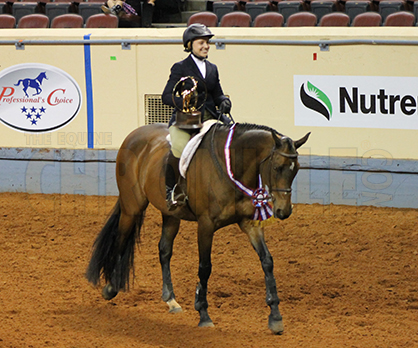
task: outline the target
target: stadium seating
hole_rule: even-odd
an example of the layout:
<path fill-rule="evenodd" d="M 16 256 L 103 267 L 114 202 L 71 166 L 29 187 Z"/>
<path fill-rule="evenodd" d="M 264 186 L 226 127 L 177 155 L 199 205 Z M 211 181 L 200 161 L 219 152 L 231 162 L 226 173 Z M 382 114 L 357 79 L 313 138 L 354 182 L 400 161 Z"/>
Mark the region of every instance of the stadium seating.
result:
<path fill-rule="evenodd" d="M 217 1 L 213 3 L 213 12 L 217 15 L 218 19 L 219 24 L 221 20 L 224 15 L 231 12 L 239 10 L 238 9 L 238 2 L 236 1 Z"/>
<path fill-rule="evenodd" d="M 253 22 L 253 26 L 256 27 L 282 27 L 284 23 L 284 16 L 277 12 L 267 12 L 261 14 L 257 16 Z"/>
<path fill-rule="evenodd" d="M 278 2 L 277 6 L 278 8 L 278 12 L 283 15 L 286 24 L 288 19 L 292 14 L 305 10 L 304 6 L 304 2 L 301 0 L 286 0 Z"/>
<path fill-rule="evenodd" d="M 240 11 L 233 11 L 235 12 L 228 13 L 223 16 L 221 20 L 220 25 L 222 27 L 250 27 L 251 25 L 251 17 L 248 13 Z"/>
<path fill-rule="evenodd" d="M 349 15 L 350 19 L 351 24 L 352 23 L 355 17 L 359 14 L 370 11 L 371 9 L 371 1 L 369 0 L 347 0 L 345 4 L 345 13 Z"/>
<path fill-rule="evenodd" d="M 45 13 L 49 18 L 52 23 L 53 18 L 60 15 L 70 13 L 76 13 L 78 12 L 78 8 L 76 4 L 67 0 L 55 0 L 52 2 L 46 3 L 45 8 Z"/>
<path fill-rule="evenodd" d="M 382 18 L 380 14 L 376 12 L 368 11 L 370 12 L 367 12 L 361 13 L 354 17 L 353 21 L 352 21 L 351 25 L 355 27 L 381 26 L 382 22 Z"/>
<path fill-rule="evenodd" d="M 399 26 L 397 27 L 404 26 L 413 26 L 415 22 L 415 17 L 413 13 L 405 11 L 400 11 L 388 15 L 384 23 L 384 26 Z"/>
<path fill-rule="evenodd" d="M 345 27 L 349 26 L 350 22 L 350 18 L 347 14 L 340 12 L 331 12 L 333 13 L 326 14 L 322 16 L 320 20 L 318 25 L 321 26 L 325 26 L 330 27 L 330 26 L 334 27 L 345 26 Z"/>
<path fill-rule="evenodd" d="M 87 19 L 85 26 L 87 28 L 117 28 L 118 26 L 118 17 L 114 15 L 101 13 L 102 14 L 97 14 L 89 16 Z"/>
<path fill-rule="evenodd" d="M 378 26 L 417 26 L 418 6 L 418 0 L 254 0 L 214 0 L 209 0 L 213 11 L 207 10 L 188 15 L 187 25 L 195 23 L 202 23 L 209 27 L 299 27 L 324 26 L 328 27 L 347 26 L 357 27 Z M 0 0 L 0 28 L 45 27 L 39 18 L 48 17 L 52 28 L 78 28 L 82 27 L 95 28 L 115 28 L 124 26 L 117 16 L 104 14 L 101 8 L 106 0 L 85 0 L 79 3 L 75 0 Z M 27 24 L 28 18 L 21 22 L 21 18 L 34 14 L 42 16 L 34 17 Z M 80 26 L 80 16 L 84 20 Z M 57 21 L 53 20 L 60 17 Z"/>
<path fill-rule="evenodd" d="M 16 20 L 15 17 L 9 14 L 0 14 L 0 29 L 15 28 L 16 24 Z"/>
<path fill-rule="evenodd" d="M 288 19 L 286 25 L 289 27 L 303 27 L 308 26 L 306 27 L 316 26 L 317 22 L 317 16 L 310 12 L 302 11 L 304 12 L 299 12 L 291 15 Z"/>
<path fill-rule="evenodd" d="M 97 14 L 102 14 L 103 12 L 101 8 L 101 7 L 104 3 L 104 1 L 103 0 L 99 1 L 91 0 L 87 2 L 80 2 L 78 5 L 78 14 L 82 16 L 84 20 L 85 24 L 87 20 L 90 16 Z"/>
<path fill-rule="evenodd" d="M 200 23 L 205 25 L 208 27 L 216 27 L 218 24 L 218 18 L 213 12 L 207 11 L 202 11 L 204 12 L 199 12 L 194 14 L 189 17 L 187 25 L 189 26 L 190 25 L 196 23 Z"/>
<path fill-rule="evenodd" d="M 14 2 L 12 6 L 12 14 L 15 18 L 17 23 L 19 23 L 19 20 L 24 16 L 31 14 L 40 13 L 44 13 L 45 11 L 44 7 L 39 5 L 41 4 L 37 2 L 27 1 L 21 1 L 17 2 Z"/>
<path fill-rule="evenodd" d="M 252 21 L 254 21 L 257 16 L 270 10 L 270 3 L 267 1 L 256 1 L 254 2 L 247 2 L 245 6 L 245 10 L 251 17 Z"/>
<path fill-rule="evenodd" d="M 42 14 L 30 14 L 24 16 L 19 19 L 17 27 L 20 28 L 48 28 L 49 26 L 49 19 L 46 15 Z"/>
<path fill-rule="evenodd" d="M 382 17 L 382 20 L 384 23 L 386 19 L 389 14 L 397 12 L 402 11 L 405 9 L 403 1 L 386 0 L 384 1 L 380 1 L 379 4 L 379 12 Z"/>
<path fill-rule="evenodd" d="M 84 23 L 83 19 L 80 15 L 76 14 L 65 14 L 54 17 L 51 23 L 51 28 L 82 28 Z"/>
<path fill-rule="evenodd" d="M 311 7 L 311 12 L 317 16 L 317 20 L 320 21 L 321 17 L 325 15 L 332 12 L 337 11 L 337 1 L 335 0 L 313 0 L 310 5 Z"/>

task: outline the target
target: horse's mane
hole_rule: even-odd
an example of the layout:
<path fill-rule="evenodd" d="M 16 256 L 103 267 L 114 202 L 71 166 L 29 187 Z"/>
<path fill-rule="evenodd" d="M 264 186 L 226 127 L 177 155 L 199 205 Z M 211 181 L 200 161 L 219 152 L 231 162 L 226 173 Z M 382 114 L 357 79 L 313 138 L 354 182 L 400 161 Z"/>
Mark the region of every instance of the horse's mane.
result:
<path fill-rule="evenodd" d="M 263 130 L 268 132 L 272 132 L 273 136 L 280 137 L 278 138 L 285 136 L 274 129 L 270 127 L 263 125 L 254 124 L 250 123 L 236 123 L 235 131 L 235 135 L 238 136 L 248 131 L 255 130 Z M 232 124 L 226 125 L 221 125 L 227 129 L 230 129 L 232 126 Z"/>

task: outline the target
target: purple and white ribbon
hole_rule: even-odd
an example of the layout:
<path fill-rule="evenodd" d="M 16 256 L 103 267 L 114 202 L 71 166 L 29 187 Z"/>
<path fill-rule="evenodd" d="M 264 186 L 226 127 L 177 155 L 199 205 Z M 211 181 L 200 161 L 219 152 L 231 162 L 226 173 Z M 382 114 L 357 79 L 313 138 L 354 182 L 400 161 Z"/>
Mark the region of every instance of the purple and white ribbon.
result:
<path fill-rule="evenodd" d="M 261 175 L 259 173 L 259 184 L 257 189 L 253 190 L 247 187 L 239 181 L 235 179 L 231 167 L 230 147 L 235 130 L 236 123 L 230 129 L 225 145 L 224 151 L 227 173 L 231 181 L 246 195 L 252 198 L 252 203 L 255 208 L 255 211 L 253 216 L 253 220 L 263 221 L 269 219 L 273 215 L 273 211 L 271 206 L 270 201 L 269 193 L 267 189 L 263 188 Z"/>

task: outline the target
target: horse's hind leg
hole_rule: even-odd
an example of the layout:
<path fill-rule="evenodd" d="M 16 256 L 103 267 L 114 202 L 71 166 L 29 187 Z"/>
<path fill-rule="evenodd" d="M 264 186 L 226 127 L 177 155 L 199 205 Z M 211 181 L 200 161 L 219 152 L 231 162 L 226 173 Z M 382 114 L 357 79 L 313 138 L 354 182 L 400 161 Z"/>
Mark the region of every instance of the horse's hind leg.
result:
<path fill-rule="evenodd" d="M 173 290 L 170 267 L 170 262 L 172 255 L 173 248 L 173 244 L 174 240 L 177 235 L 179 228 L 180 224 L 180 220 L 174 217 L 170 216 L 163 215 L 163 222 L 162 233 L 161 238 L 159 244 L 159 254 L 160 262 L 162 270 L 163 286 L 162 291 L 162 299 L 168 304 L 170 313 L 182 312 L 182 310 L 179 304 L 176 302 L 175 297 Z"/>

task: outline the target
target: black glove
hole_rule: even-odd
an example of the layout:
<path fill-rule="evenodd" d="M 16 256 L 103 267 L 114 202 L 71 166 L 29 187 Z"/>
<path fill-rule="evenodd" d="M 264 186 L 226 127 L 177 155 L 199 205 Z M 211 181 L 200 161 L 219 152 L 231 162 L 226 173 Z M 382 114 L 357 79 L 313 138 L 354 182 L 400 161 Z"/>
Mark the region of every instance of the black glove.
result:
<path fill-rule="evenodd" d="M 219 107 L 221 114 L 229 114 L 231 110 L 232 104 L 230 100 L 231 99 L 226 98 L 226 99 L 222 101 Z"/>
<path fill-rule="evenodd" d="M 219 119 L 222 123 L 227 124 L 231 124 L 233 122 L 232 119 L 224 114 L 221 114 Z"/>

